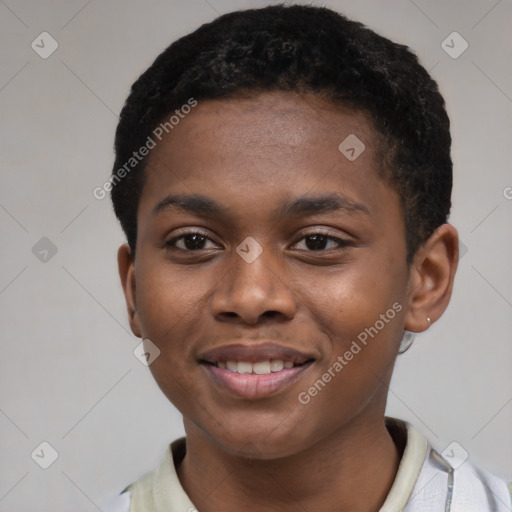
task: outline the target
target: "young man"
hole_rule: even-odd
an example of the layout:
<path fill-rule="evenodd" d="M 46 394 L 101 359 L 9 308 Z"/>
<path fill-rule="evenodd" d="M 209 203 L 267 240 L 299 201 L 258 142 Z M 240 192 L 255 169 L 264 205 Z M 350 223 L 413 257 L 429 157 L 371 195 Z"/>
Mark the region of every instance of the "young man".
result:
<path fill-rule="evenodd" d="M 120 118 L 116 139 L 116 160 L 112 177 L 112 200 L 129 243 L 119 248 L 118 261 L 132 331 L 144 341 L 151 372 L 165 395 L 183 414 L 186 437 L 171 444 L 157 470 L 127 487 L 110 510 L 171 512 L 292 511 L 350 512 L 397 511 L 504 511 L 511 509 L 506 483 L 467 462 L 455 469 L 409 423 L 385 417 L 387 392 L 397 354 L 407 349 L 413 334 L 424 331 L 443 314 L 449 302 L 458 259 L 457 230 L 447 222 L 452 184 L 449 121 L 436 84 L 408 49 L 379 36 L 363 26 L 324 8 L 276 6 L 227 14 L 172 44 L 134 84 Z"/>

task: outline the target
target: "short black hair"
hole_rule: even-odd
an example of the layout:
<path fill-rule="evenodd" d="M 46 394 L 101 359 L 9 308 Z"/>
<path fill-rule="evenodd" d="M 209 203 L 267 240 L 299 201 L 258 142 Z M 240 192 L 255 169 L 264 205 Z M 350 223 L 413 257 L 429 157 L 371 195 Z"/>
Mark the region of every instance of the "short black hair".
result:
<path fill-rule="evenodd" d="M 133 152 L 146 144 L 156 128 L 177 109 L 194 101 L 232 98 L 244 93 L 281 90 L 312 94 L 368 115 L 383 146 L 380 174 L 399 194 L 404 214 L 408 262 L 435 229 L 446 222 L 450 211 L 452 182 L 451 139 L 445 104 L 436 83 L 407 46 L 395 43 L 360 24 L 324 7 L 275 5 L 263 8 L 238 11 L 223 15 L 171 44 L 135 82 L 121 112 L 115 138 L 115 161 L 111 178 L 111 196 L 116 214 L 125 233 L 134 259 L 137 235 L 137 212 L 145 178 L 144 168 L 148 157 L 133 159 Z"/>

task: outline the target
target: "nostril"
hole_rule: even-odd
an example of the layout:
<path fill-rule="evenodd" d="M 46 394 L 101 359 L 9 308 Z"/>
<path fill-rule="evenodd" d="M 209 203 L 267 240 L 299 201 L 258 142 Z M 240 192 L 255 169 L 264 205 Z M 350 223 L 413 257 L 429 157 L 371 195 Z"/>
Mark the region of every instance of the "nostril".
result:
<path fill-rule="evenodd" d="M 232 318 L 236 318 L 238 317 L 237 313 L 233 312 L 223 312 L 221 315 L 225 317 Z"/>

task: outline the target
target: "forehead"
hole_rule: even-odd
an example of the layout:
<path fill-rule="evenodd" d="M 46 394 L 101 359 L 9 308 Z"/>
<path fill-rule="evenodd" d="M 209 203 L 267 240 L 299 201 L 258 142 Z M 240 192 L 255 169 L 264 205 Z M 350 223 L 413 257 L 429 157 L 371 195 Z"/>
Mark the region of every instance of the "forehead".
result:
<path fill-rule="evenodd" d="M 197 107 L 174 128 L 151 155 L 152 159 L 157 158 L 167 148 L 179 147 L 183 151 L 198 141 L 207 143 L 214 142 L 217 146 L 215 153 L 219 154 L 228 147 L 233 150 L 242 158 L 248 153 L 259 151 L 263 148 L 289 148 L 295 151 L 308 150 L 313 146 L 320 147 L 330 144 L 335 140 L 341 142 L 346 135 L 357 134 L 369 146 L 373 145 L 375 134 L 368 116 L 363 113 L 323 99 L 311 94 L 299 94 L 295 92 L 274 91 L 220 100 L 200 101 Z"/>
<path fill-rule="evenodd" d="M 378 177 L 377 138 L 368 116 L 310 95 L 301 95 L 290 92 L 266 92 L 252 96 L 201 102 L 187 115 L 151 150 L 146 167 L 146 181 L 139 208 L 147 213 L 169 193 L 215 195 L 219 198 L 246 206 L 251 202 L 268 202 L 271 197 L 298 196 L 309 192 L 326 195 L 341 187 L 343 193 L 355 201 L 368 200 L 384 185 Z"/>

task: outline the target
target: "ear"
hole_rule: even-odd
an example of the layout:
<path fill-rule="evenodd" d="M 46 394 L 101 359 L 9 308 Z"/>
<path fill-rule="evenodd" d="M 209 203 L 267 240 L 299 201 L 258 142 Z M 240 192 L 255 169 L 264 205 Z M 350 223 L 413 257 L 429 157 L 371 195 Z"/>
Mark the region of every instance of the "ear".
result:
<path fill-rule="evenodd" d="M 128 244 L 123 244 L 118 251 L 118 268 L 127 308 L 130 326 L 133 333 L 140 338 L 142 337 L 142 333 L 140 325 L 140 321 L 137 310 L 136 301 L 135 270 L 134 262 L 131 256 L 131 251 Z"/>
<path fill-rule="evenodd" d="M 421 332 L 427 329 L 431 325 L 427 318 L 433 322 L 440 318 L 447 307 L 451 297 L 454 279 L 458 263 L 459 254 L 458 245 L 458 232 L 451 224 L 444 224 L 437 228 L 423 246 L 418 249 L 411 264 L 407 302 L 408 307 L 405 319 L 405 329 L 412 332 Z"/>

